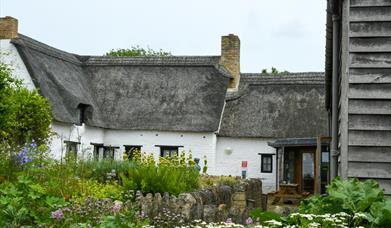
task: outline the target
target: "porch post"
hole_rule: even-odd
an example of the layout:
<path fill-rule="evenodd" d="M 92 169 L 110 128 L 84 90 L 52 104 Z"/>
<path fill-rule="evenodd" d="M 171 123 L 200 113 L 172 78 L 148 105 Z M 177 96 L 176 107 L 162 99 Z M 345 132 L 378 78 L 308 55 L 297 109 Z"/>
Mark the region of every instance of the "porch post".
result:
<path fill-rule="evenodd" d="M 322 139 L 321 136 L 318 136 L 317 139 L 317 147 L 315 157 L 315 180 L 314 193 L 320 193 L 321 191 L 321 172 L 320 168 L 321 164 L 321 143 Z"/>

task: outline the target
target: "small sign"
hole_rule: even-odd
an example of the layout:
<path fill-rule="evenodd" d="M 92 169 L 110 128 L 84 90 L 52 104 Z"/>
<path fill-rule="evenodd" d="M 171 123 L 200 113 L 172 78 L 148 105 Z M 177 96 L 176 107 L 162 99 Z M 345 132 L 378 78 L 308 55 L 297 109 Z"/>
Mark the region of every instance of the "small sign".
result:
<path fill-rule="evenodd" d="M 247 168 L 248 166 L 248 161 L 242 161 L 241 166 L 243 168 Z"/>

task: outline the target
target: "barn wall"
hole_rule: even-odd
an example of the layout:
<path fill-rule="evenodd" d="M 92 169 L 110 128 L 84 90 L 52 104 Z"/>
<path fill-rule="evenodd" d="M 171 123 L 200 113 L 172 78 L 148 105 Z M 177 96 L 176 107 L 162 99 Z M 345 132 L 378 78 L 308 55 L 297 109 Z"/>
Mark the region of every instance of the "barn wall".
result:
<path fill-rule="evenodd" d="M 273 173 L 261 173 L 261 156 L 257 154 L 260 153 L 275 154 L 275 148 L 268 146 L 267 141 L 274 141 L 271 139 L 253 138 L 217 137 L 216 162 L 216 174 L 221 175 L 241 176 L 241 161 L 248 161 L 248 171 L 247 173 L 249 178 L 259 178 L 262 180 L 263 192 L 270 192 L 275 190 L 276 185 L 276 156 L 273 156 Z M 231 154 L 226 153 L 227 148 L 232 150 Z"/>
<path fill-rule="evenodd" d="M 349 54 L 342 56 L 349 62 L 348 74 L 342 74 L 342 77 L 347 76 L 348 82 L 348 91 L 345 98 L 342 93 L 341 100 L 347 102 L 348 106 L 348 119 L 347 123 L 348 135 L 346 145 L 348 145 L 348 152 L 346 155 L 347 167 L 342 167 L 342 169 L 347 169 L 347 177 L 356 177 L 364 179 L 371 178 L 378 180 L 381 186 L 385 189 L 387 194 L 391 194 L 391 89 L 391 2 L 382 0 L 350 0 L 348 7 L 344 12 L 348 14 L 348 44 L 342 44 L 349 47 Z"/>

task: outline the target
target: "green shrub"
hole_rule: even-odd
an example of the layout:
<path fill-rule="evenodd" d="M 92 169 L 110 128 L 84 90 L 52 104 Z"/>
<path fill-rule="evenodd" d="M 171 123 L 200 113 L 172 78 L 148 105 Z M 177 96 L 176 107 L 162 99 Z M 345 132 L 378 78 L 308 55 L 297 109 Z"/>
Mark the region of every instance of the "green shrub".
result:
<path fill-rule="evenodd" d="M 105 55 L 108 56 L 119 56 L 136 57 L 140 56 L 149 57 L 164 57 L 171 56 L 173 55 L 169 52 L 164 51 L 160 49 L 159 51 L 154 51 L 153 49 L 149 48 L 145 49 L 141 47 L 137 46 L 133 46 L 129 49 L 130 48 L 123 48 L 113 49 L 106 53 Z"/>
<path fill-rule="evenodd" d="M 77 166 L 76 171 L 76 175 L 82 178 L 89 178 L 103 182 L 115 180 L 119 180 L 119 173 L 127 173 L 129 169 L 133 168 L 135 166 L 134 162 L 126 160 L 121 161 L 115 160 L 104 159 L 100 161 L 94 160 L 80 161 Z"/>
<path fill-rule="evenodd" d="M 0 185 L 0 223 L 1 227 L 18 227 L 22 225 L 31 225 L 44 224 L 50 221 L 50 214 L 51 210 L 66 203 L 60 198 L 54 197 L 49 195 L 44 187 L 38 183 L 34 183 L 30 177 L 24 175 L 20 175 L 15 183 L 7 182 Z"/>
<path fill-rule="evenodd" d="M 250 211 L 249 215 L 254 221 L 258 222 L 262 225 L 267 225 L 269 224 L 265 222 L 267 221 L 273 220 L 278 221 L 282 221 L 282 219 L 280 215 L 276 213 L 268 211 L 263 211 L 259 209 L 255 209 L 255 210 Z"/>
<path fill-rule="evenodd" d="M 199 178 L 200 180 L 200 186 L 203 187 L 207 187 L 217 185 L 225 185 L 233 187 L 239 183 L 239 181 L 236 177 L 228 176 L 210 176 L 204 175 Z"/>
<path fill-rule="evenodd" d="M 391 227 L 391 200 L 386 200 L 388 201 L 381 202 L 377 202 L 372 205 L 370 209 L 370 213 L 367 213 L 370 222 L 376 224 L 380 227 Z"/>
<path fill-rule="evenodd" d="M 123 190 L 122 186 L 119 185 L 114 182 L 101 183 L 95 180 L 89 179 L 79 179 L 74 194 L 72 194 L 72 198 L 78 202 L 82 202 L 83 201 L 87 198 L 89 197 L 97 199 L 111 198 L 112 199 L 117 200 L 121 199 Z"/>
<path fill-rule="evenodd" d="M 23 145 L 28 141 L 34 140 L 39 145 L 44 144 L 49 138 L 51 134 L 50 128 L 51 120 L 51 109 L 48 100 L 40 95 L 36 90 L 30 91 L 22 86 L 21 81 L 14 79 L 11 75 L 11 71 L 10 67 L 0 62 L 0 141 L 7 141 L 7 143 L 13 146 Z"/>
<path fill-rule="evenodd" d="M 176 155 L 173 159 L 167 158 L 160 158 L 159 164 L 156 164 L 151 153 L 148 157 L 146 154 L 138 159 L 136 155 L 134 166 L 129 168 L 127 174 L 120 174 L 122 185 L 127 189 L 140 190 L 144 193 L 162 193 L 167 192 L 171 194 L 177 195 L 183 192 L 193 191 L 198 188 L 199 180 L 198 181 L 199 171 L 194 168 L 194 164 L 191 158 L 191 154 L 186 158 L 183 152 L 180 159 Z"/>
<path fill-rule="evenodd" d="M 11 74 L 11 68 L 7 65 L 0 62 L 0 158 L 0 182 L 4 179 L 10 180 L 15 177 L 16 165 L 13 160 L 27 145 L 33 142 L 39 146 L 44 146 L 47 142 L 51 134 L 50 126 L 51 122 L 51 109 L 48 101 L 36 91 L 30 91 L 22 86 L 22 82 L 13 78 Z"/>
<path fill-rule="evenodd" d="M 373 180 L 360 181 L 355 178 L 342 181 L 338 176 L 327 188 L 327 196 L 322 197 L 320 196 L 313 196 L 302 201 L 298 211 L 305 214 L 310 213 L 315 214 L 338 213 L 345 212 L 351 215 L 365 213 L 366 217 L 372 223 L 379 227 L 387 227 L 391 221 L 391 201 L 387 200 L 384 195 L 384 190 L 380 188 L 378 183 Z"/>

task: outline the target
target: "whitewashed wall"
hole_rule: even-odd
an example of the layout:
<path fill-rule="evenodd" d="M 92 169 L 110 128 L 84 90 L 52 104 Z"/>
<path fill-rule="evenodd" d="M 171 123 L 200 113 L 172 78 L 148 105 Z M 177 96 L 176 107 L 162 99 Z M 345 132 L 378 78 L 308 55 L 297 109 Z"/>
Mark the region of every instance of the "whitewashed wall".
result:
<path fill-rule="evenodd" d="M 272 139 L 250 138 L 217 137 L 216 162 L 216 175 L 226 175 L 241 176 L 241 161 L 248 161 L 247 177 L 252 178 L 261 178 L 263 185 L 263 191 L 266 192 L 274 191 L 276 186 L 276 156 L 273 156 L 273 173 L 261 173 L 261 156 L 257 153 L 262 153 L 275 154 L 275 149 L 267 145 L 267 141 L 273 141 Z M 231 154 L 226 153 L 227 148 L 232 150 Z"/>
<path fill-rule="evenodd" d="M 30 90 L 34 89 L 35 87 L 31 78 L 24 63 L 21 58 L 15 46 L 11 43 L 9 39 L 3 39 L 1 40 L 0 41 L 0 61 L 9 65 L 12 69 L 12 75 L 16 78 L 20 79 L 23 81 L 23 85 Z"/>
<path fill-rule="evenodd" d="M 87 125 L 80 126 L 69 124 L 60 123 L 56 121 L 52 123 L 52 130 L 56 133 L 51 142 L 50 149 L 54 157 L 58 159 L 65 155 L 66 148 L 65 147 L 64 140 L 80 142 L 78 157 L 83 158 L 91 158 L 93 155 L 93 147 L 90 143 L 101 143 L 107 146 L 111 146 L 120 147 L 115 152 L 115 159 L 122 159 L 123 153 L 125 149 L 123 145 L 142 145 L 141 152 L 152 153 L 157 160 L 160 154 L 160 148 L 156 145 L 176 146 L 180 146 L 179 151 L 185 151 L 186 155 L 191 150 L 193 158 L 198 157 L 203 161 L 205 155 L 208 162 L 208 173 L 214 173 L 215 153 L 216 137 L 214 133 L 200 133 L 178 132 L 145 131 L 123 130 L 112 130 L 86 126 Z"/>
<path fill-rule="evenodd" d="M 119 146 L 121 152 L 125 151 L 123 145 L 142 145 L 141 152 L 152 153 L 157 160 L 160 154 L 160 148 L 156 145 L 179 146 L 184 146 L 179 148 L 179 152 L 183 150 L 187 153 L 191 150 L 194 159 L 196 156 L 202 160 L 205 155 L 209 164 L 208 169 L 208 173 L 213 173 L 214 169 L 213 165 L 215 158 L 214 148 L 215 148 L 216 137 L 214 133 L 177 132 L 147 131 L 119 130 L 108 130 L 105 132 L 104 141 L 105 145 Z"/>
<path fill-rule="evenodd" d="M 87 125 L 80 126 L 53 121 L 51 127 L 55 134 L 52 138 L 50 146 L 50 151 L 54 158 L 59 159 L 64 156 L 65 156 L 66 148 L 64 141 L 69 141 L 80 142 L 79 146 L 79 150 L 78 157 L 87 159 L 92 158 L 93 154 L 93 147 L 90 143 L 104 143 L 104 130 L 100 128 L 85 126 Z"/>

